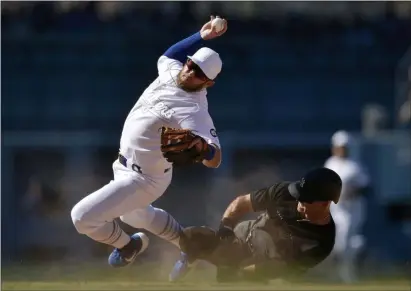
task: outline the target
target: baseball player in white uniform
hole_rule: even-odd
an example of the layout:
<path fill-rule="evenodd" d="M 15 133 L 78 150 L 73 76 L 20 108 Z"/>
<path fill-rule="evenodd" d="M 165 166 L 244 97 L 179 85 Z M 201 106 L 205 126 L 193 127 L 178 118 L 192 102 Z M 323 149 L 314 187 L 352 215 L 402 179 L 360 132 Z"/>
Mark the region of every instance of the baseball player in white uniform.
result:
<path fill-rule="evenodd" d="M 357 256 L 364 246 L 365 241 L 361 233 L 366 214 L 366 203 L 364 195 L 369 185 L 369 178 L 361 165 L 353 159 L 349 158 L 348 146 L 353 138 L 345 131 L 337 131 L 332 137 L 332 156 L 325 162 L 325 167 L 333 170 L 342 178 L 342 191 L 340 200 L 338 204 L 333 204 L 330 209 L 336 225 L 336 238 L 334 250 L 334 254 L 338 260 L 338 272 L 340 279 L 347 283 L 352 282 L 356 280 L 356 266 Z"/>
<path fill-rule="evenodd" d="M 213 17 L 203 26 L 200 31 L 170 47 L 157 61 L 158 76 L 150 86 L 146 89 L 130 112 L 125 122 L 120 142 L 119 157 L 113 164 L 114 179 L 102 188 L 88 195 L 75 205 L 71 212 L 72 220 L 77 231 L 88 236 L 98 242 L 113 246 L 114 250 L 109 257 L 109 264 L 114 267 L 126 266 L 133 262 L 148 246 L 148 237 L 143 233 L 137 233 L 131 236 L 125 233 L 114 220 L 118 217 L 124 222 L 136 228 L 143 228 L 179 247 L 180 224 L 164 210 L 151 206 L 166 190 L 172 180 L 172 165 L 164 158 L 160 149 L 160 128 L 164 126 L 194 130 L 201 138 L 201 143 L 194 146 L 208 149 L 202 164 L 215 169 L 221 162 L 221 149 L 214 125 L 208 111 L 207 88 L 213 85 L 222 68 L 222 62 L 218 53 L 211 49 L 203 46 L 204 41 L 213 39 L 224 34 L 227 29 L 227 23 L 224 19 L 224 29 L 216 32 Z"/>

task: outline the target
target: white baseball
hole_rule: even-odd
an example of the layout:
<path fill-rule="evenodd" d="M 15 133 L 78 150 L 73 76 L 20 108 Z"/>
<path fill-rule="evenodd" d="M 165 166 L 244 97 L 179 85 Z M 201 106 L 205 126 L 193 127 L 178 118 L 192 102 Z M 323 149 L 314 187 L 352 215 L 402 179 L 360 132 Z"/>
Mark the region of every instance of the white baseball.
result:
<path fill-rule="evenodd" d="M 224 28 L 224 20 L 220 18 L 215 18 L 212 22 L 211 24 L 213 28 L 214 28 L 217 33 L 223 30 Z"/>

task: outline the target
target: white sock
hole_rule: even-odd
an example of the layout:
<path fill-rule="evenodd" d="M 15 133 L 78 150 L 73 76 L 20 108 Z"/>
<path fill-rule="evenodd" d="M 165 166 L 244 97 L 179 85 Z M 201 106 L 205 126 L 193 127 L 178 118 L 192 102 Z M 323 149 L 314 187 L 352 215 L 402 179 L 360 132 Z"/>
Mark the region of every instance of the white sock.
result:
<path fill-rule="evenodd" d="M 153 207 L 155 212 L 155 216 L 151 223 L 145 228 L 152 233 L 165 240 L 170 242 L 180 248 L 179 244 L 180 234 L 182 227 L 175 219 L 174 217 L 167 212 L 162 209 Z"/>
<path fill-rule="evenodd" d="M 143 228 L 149 231 L 155 235 L 171 243 L 180 248 L 179 243 L 180 234 L 182 227 L 170 214 L 162 209 L 151 206 L 144 209 L 139 209 L 126 214 L 120 217 L 122 221 L 128 224 L 133 227 L 138 228 Z"/>
<path fill-rule="evenodd" d="M 117 248 L 122 248 L 130 242 L 130 236 L 124 232 L 116 221 L 111 221 L 113 222 L 108 222 L 102 226 L 87 234 L 91 238 L 99 242 L 110 245 Z"/>

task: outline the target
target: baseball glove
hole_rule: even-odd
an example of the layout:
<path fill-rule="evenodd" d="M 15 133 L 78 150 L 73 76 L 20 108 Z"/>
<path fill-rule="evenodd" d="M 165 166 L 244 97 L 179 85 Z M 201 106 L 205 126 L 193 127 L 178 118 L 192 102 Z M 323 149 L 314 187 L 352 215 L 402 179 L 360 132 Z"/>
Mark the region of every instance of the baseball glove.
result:
<path fill-rule="evenodd" d="M 177 129 L 163 126 L 161 129 L 161 150 L 165 159 L 169 162 L 176 166 L 181 166 L 193 164 L 197 163 L 202 162 L 207 154 L 210 150 L 210 147 L 204 139 L 199 136 L 194 134 L 191 130 L 187 129 Z M 198 143 L 201 145 L 192 146 L 196 143 Z"/>

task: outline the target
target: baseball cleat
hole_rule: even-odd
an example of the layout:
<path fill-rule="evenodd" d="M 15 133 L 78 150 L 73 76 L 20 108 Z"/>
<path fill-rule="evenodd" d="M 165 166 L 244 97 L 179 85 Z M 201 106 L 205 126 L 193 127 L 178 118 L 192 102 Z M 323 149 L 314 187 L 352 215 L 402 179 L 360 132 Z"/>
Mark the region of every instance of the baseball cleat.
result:
<path fill-rule="evenodd" d="M 115 248 L 108 258 L 108 263 L 113 267 L 123 267 L 129 265 L 134 262 L 137 256 L 145 251 L 148 246 L 149 242 L 149 238 L 143 233 L 139 232 L 134 234 L 130 237 L 131 239 L 129 243 L 121 249 Z"/>
<path fill-rule="evenodd" d="M 189 263 L 187 255 L 185 253 L 181 252 L 181 254 L 180 258 L 175 264 L 172 270 L 169 275 L 169 281 L 171 282 L 175 282 L 180 280 L 186 276 L 192 268 L 193 266 L 194 265 Z"/>

